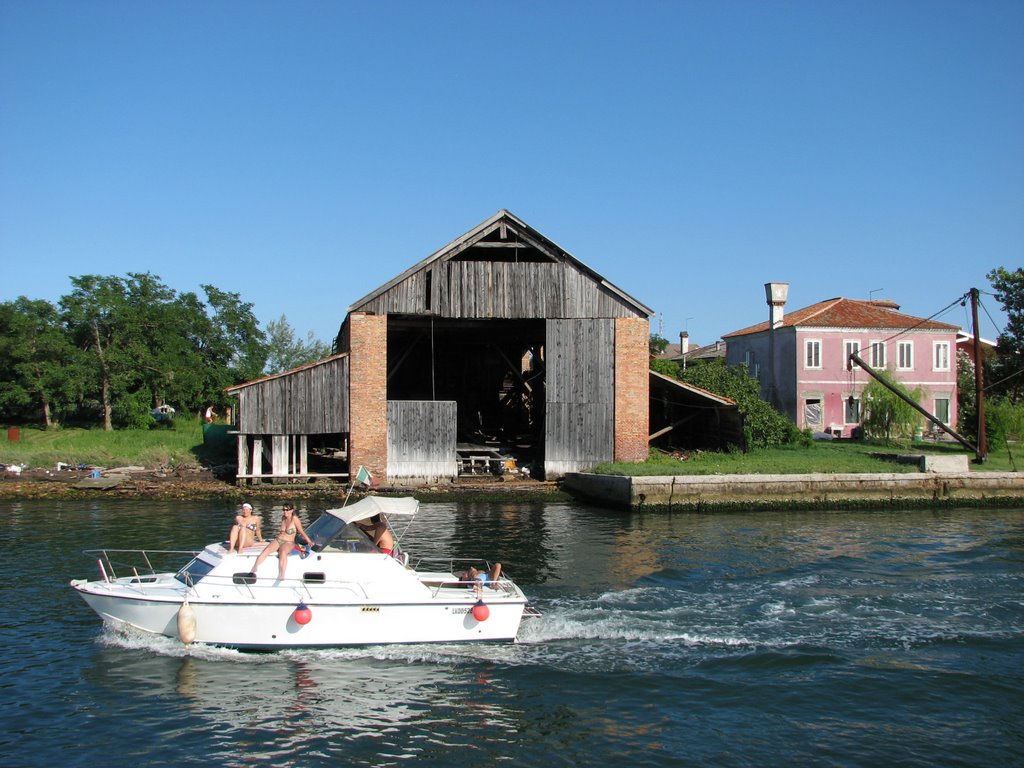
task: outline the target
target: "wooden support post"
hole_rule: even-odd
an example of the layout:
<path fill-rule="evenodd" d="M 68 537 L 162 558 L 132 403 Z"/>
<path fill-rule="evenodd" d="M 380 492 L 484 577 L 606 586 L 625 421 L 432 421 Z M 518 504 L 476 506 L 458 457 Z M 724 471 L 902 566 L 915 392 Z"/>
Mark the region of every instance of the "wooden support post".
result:
<path fill-rule="evenodd" d="M 253 437 L 252 464 L 252 468 L 251 472 L 254 484 L 260 484 L 263 473 L 263 441 L 262 437 Z"/>

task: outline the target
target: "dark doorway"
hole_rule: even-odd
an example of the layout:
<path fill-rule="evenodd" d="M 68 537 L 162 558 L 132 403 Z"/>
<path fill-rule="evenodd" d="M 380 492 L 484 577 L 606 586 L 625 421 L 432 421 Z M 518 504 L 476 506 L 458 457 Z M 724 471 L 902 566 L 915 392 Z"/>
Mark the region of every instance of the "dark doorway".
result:
<path fill-rule="evenodd" d="M 493 446 L 517 458 L 520 466 L 526 466 L 542 460 L 544 421 L 544 320 L 454 320 L 388 315 L 388 376 L 387 395 L 389 400 L 451 400 L 457 403 L 457 442 Z"/>

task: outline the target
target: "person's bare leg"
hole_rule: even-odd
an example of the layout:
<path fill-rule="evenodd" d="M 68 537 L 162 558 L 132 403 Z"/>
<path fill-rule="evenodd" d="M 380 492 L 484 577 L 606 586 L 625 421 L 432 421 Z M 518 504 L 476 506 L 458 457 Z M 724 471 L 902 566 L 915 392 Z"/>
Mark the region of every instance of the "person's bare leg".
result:
<path fill-rule="evenodd" d="M 275 540 L 267 544 L 267 545 L 260 553 L 253 567 L 252 572 L 255 574 L 262 563 L 273 551 L 279 547 L 278 542 Z"/>
<path fill-rule="evenodd" d="M 278 550 L 279 562 L 279 580 L 284 580 L 287 567 L 287 560 L 288 556 L 294 547 L 293 543 L 287 543 L 280 546 Z"/>

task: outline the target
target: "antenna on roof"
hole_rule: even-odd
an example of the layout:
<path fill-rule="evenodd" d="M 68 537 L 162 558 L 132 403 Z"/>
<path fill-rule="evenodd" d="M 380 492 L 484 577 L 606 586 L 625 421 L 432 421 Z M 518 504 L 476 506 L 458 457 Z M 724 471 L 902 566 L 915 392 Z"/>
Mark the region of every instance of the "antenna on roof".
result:
<path fill-rule="evenodd" d="M 869 301 L 874 299 L 873 298 L 873 294 L 884 290 L 884 288 L 877 288 L 879 289 L 874 289 L 869 291 Z"/>

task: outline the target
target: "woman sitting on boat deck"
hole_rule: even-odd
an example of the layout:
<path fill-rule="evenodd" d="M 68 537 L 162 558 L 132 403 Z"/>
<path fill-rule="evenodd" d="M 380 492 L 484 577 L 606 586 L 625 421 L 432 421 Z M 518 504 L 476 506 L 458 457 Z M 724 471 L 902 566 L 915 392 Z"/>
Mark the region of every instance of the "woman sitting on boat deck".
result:
<path fill-rule="evenodd" d="M 288 555 L 295 548 L 296 536 L 301 535 L 311 548 L 313 543 L 306 533 L 300 520 L 294 512 L 294 506 L 290 504 L 284 504 L 282 512 L 282 518 L 277 537 L 268 544 L 259 555 L 253 567 L 253 573 L 256 574 L 260 565 L 271 554 L 276 551 L 279 558 L 279 579 L 284 580 L 286 571 Z"/>
<path fill-rule="evenodd" d="M 229 536 L 229 554 L 240 552 L 254 543 L 262 541 L 262 536 L 260 518 L 254 515 L 252 505 L 248 503 L 243 503 L 240 514 L 235 516 L 235 521 Z"/>

